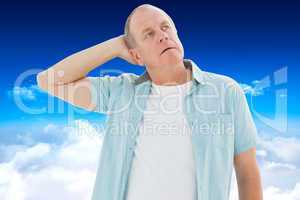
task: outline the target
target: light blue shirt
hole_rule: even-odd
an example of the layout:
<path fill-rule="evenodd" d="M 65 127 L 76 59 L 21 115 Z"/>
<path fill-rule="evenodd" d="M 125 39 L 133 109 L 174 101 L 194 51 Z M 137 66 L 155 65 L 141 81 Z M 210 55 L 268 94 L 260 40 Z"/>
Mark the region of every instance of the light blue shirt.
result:
<path fill-rule="evenodd" d="M 191 89 L 184 98 L 184 112 L 188 123 L 192 132 L 192 143 L 196 166 L 197 194 L 197 200 L 227 200 L 229 198 L 234 156 L 252 147 L 256 147 L 256 140 L 257 132 L 243 91 L 237 82 L 230 78 L 225 76 L 203 71 L 191 60 L 185 58 L 184 63 L 185 67 L 192 70 L 192 84 Z M 113 76 L 91 77 L 92 86 L 92 100 L 97 104 L 95 112 L 107 113 L 107 127 L 105 131 L 96 179 L 93 192 L 92 200 L 125 200 L 128 185 L 129 175 L 133 159 L 139 125 L 143 117 L 148 95 L 150 94 L 151 87 L 151 79 L 146 70 L 141 76 L 131 73 L 124 73 L 118 76 Z"/>

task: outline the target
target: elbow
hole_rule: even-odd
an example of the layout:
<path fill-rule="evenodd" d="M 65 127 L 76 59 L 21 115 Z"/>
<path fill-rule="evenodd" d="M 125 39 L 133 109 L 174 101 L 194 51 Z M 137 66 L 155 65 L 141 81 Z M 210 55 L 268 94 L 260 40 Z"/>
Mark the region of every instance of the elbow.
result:
<path fill-rule="evenodd" d="M 38 87 L 44 90 L 47 90 L 47 84 L 48 80 L 47 82 L 47 77 L 44 72 L 41 72 L 37 74 L 36 79 L 36 80 Z"/>

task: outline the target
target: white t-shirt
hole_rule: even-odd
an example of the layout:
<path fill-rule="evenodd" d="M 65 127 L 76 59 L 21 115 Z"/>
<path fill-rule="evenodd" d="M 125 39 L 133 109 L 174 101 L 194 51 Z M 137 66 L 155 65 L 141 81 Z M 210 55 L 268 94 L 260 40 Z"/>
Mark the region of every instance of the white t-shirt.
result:
<path fill-rule="evenodd" d="M 185 95 L 192 85 L 192 80 L 183 84 L 174 86 L 167 86 L 157 85 L 152 82 L 152 89 L 147 102 L 147 106 L 144 112 L 144 116 L 139 128 L 139 135 L 137 139 L 137 144 L 135 150 L 135 154 L 129 179 L 128 191 L 126 200 L 195 200 L 196 196 L 196 176 L 195 163 L 193 153 L 191 137 L 191 132 L 184 115 L 182 108 Z"/>

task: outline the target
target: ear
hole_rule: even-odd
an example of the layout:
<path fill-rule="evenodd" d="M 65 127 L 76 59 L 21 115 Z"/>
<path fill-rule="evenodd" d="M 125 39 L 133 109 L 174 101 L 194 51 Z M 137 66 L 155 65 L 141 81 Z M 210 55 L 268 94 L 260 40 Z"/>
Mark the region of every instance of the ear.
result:
<path fill-rule="evenodd" d="M 137 63 L 139 65 L 144 66 L 144 62 L 139 53 L 137 50 L 138 49 L 132 48 L 134 49 L 129 49 L 129 52 L 132 58 L 134 59 L 135 63 Z"/>

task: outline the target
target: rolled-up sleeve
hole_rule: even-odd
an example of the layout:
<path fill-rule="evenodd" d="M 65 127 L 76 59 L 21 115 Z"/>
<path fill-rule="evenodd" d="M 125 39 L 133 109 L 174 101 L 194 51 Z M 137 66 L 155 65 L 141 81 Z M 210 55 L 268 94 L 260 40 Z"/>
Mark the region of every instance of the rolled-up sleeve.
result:
<path fill-rule="evenodd" d="M 257 141 L 257 130 L 252 117 L 243 89 L 236 83 L 235 82 L 233 89 L 232 98 L 234 117 L 234 130 L 235 134 L 234 143 L 234 154 L 236 155 L 249 149 L 253 147 L 256 147 Z"/>

